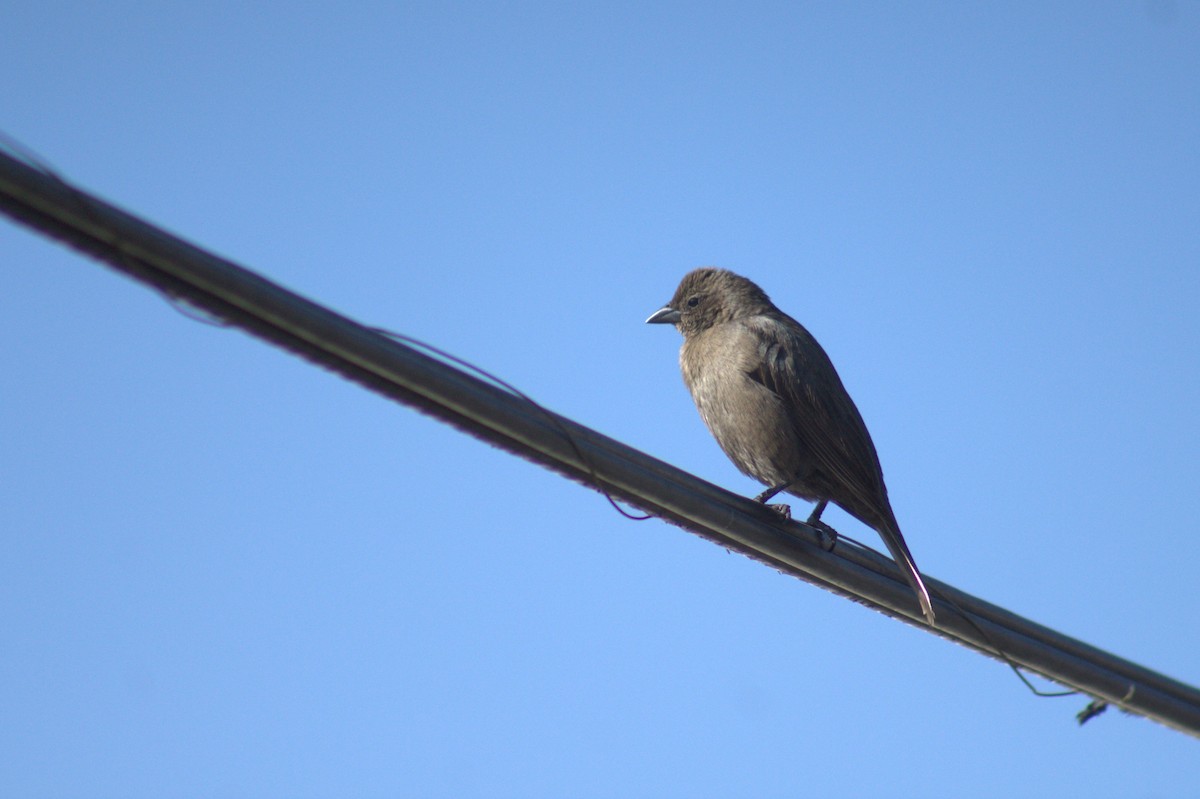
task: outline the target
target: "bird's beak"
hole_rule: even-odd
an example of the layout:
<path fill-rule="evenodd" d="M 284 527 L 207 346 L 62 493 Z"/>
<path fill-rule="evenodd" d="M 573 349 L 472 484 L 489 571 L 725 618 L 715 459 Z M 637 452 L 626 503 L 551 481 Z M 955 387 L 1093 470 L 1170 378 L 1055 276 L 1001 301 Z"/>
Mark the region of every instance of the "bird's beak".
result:
<path fill-rule="evenodd" d="M 679 322 L 681 317 L 679 312 L 670 306 L 666 306 L 651 315 L 646 321 L 646 323 L 653 324 L 675 324 Z"/>

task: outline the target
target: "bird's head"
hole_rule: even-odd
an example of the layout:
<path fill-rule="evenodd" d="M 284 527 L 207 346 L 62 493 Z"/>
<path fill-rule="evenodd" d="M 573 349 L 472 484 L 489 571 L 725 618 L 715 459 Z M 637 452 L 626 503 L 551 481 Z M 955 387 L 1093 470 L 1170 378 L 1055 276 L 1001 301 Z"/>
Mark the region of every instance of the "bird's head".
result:
<path fill-rule="evenodd" d="M 767 296 L 754 282 L 729 271 L 708 266 L 691 271 L 683 278 L 670 302 L 647 319 L 647 323 L 673 323 L 685 337 L 696 334 L 721 323 L 770 311 L 774 308 Z"/>

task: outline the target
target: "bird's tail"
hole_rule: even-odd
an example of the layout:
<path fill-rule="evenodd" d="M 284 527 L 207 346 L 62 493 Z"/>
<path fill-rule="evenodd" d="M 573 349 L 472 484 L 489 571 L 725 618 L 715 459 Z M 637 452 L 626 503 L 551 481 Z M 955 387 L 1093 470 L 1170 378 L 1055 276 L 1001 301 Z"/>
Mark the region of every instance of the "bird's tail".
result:
<path fill-rule="evenodd" d="M 890 524 L 886 521 L 878 527 L 878 531 L 905 579 L 913 589 L 923 614 L 930 626 L 935 626 L 935 616 L 930 596 L 914 560 L 895 521 L 891 520 Z"/>

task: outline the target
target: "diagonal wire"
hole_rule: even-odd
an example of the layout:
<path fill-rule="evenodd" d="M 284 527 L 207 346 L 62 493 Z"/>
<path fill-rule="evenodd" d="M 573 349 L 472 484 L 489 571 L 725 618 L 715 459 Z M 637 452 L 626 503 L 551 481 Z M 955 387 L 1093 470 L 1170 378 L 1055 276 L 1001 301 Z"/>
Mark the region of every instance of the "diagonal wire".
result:
<path fill-rule="evenodd" d="M 726 547 L 902 621 L 1093 697 L 1096 709 L 1110 704 L 1200 738 L 1200 690 L 1019 616 L 937 580 L 928 580 L 943 620 L 936 629 L 923 624 L 909 590 L 892 563 L 875 552 L 846 546 L 828 553 L 816 529 L 781 519 L 775 511 L 718 487 L 392 339 L 176 237 L 70 185 L 53 174 L 0 152 L 0 212 L 180 301 L 457 428 Z"/>

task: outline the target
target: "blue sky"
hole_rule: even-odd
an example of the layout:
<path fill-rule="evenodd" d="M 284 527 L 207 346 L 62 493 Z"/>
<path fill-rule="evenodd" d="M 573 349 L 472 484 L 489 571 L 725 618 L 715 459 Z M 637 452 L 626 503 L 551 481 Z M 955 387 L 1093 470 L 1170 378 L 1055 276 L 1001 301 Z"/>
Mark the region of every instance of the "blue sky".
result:
<path fill-rule="evenodd" d="M 901 525 L 925 573 L 1188 683 L 1200 683 L 1198 544 L 1200 420 L 1200 5 L 1165 1 L 1048 3 L 556 4 L 8 3 L 0 48 L 0 127 L 85 188 L 358 320 L 420 337 L 499 374 L 554 410 L 738 492 L 757 492 L 708 437 L 678 377 L 676 332 L 641 324 L 692 267 L 713 263 L 750 276 L 823 341 L 873 433 Z M 1184 796 L 1200 782 L 1196 740 L 1114 710 L 1079 730 L 1072 719 L 1086 699 L 1035 699 L 1001 666 L 657 522 L 627 522 L 599 496 L 236 332 L 192 323 L 150 291 L 21 228 L 1 222 L 0 412 L 0 637 L 0 795 L 61 797 L 532 796 Z M 867 542 L 874 535 L 834 509 L 827 520 Z"/>

